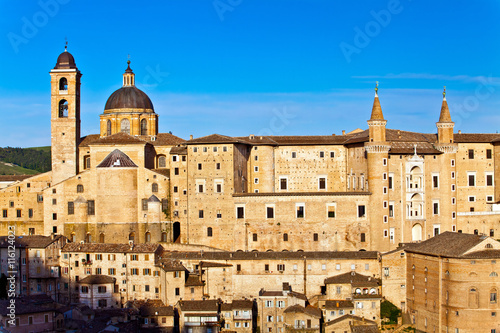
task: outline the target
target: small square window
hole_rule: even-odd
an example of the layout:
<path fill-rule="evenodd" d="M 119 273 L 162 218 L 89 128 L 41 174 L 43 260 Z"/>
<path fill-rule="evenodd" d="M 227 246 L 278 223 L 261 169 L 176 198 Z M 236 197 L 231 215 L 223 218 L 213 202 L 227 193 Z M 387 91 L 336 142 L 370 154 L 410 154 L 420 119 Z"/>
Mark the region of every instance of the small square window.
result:
<path fill-rule="evenodd" d="M 335 152 L 331 151 L 333 152 L 330 152 L 330 158 L 334 158 L 335 156 Z"/>
<path fill-rule="evenodd" d="M 291 155 L 292 158 L 296 158 L 297 157 L 297 153 L 296 152 L 292 152 Z"/>

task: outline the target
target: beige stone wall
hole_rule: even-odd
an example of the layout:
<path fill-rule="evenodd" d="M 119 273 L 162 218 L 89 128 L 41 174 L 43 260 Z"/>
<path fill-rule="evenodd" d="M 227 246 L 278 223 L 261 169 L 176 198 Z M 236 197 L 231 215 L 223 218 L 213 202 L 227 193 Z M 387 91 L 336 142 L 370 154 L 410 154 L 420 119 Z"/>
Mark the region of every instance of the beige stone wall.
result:
<path fill-rule="evenodd" d="M 119 253 L 69 252 L 63 251 L 60 262 L 62 271 L 61 278 L 62 282 L 68 284 L 68 290 L 63 284 L 62 288 L 67 300 L 71 292 L 73 302 L 76 296 L 74 290 L 75 286 L 79 285 L 76 281 L 84 278 L 87 276 L 101 274 L 116 278 L 116 283 L 118 286 L 121 304 L 125 304 L 126 301 L 137 299 L 160 299 L 160 290 L 161 286 L 160 273 L 161 268 L 155 267 L 155 253 Z"/>
<path fill-rule="evenodd" d="M 490 293 L 496 290 L 498 298 L 499 287 L 497 281 L 489 275 L 494 271 L 498 271 L 494 263 L 498 260 L 486 259 L 454 259 L 440 258 L 409 253 L 407 266 L 408 286 L 408 306 L 410 313 L 415 319 L 417 329 L 431 331 L 435 328 L 438 332 L 439 316 L 441 316 L 441 332 L 452 331 L 458 328 L 460 332 L 472 332 L 489 331 L 493 329 L 499 329 L 498 317 L 491 315 L 500 309 L 498 302 L 490 302 Z"/>
<path fill-rule="evenodd" d="M 405 312 L 406 307 L 406 294 L 407 288 L 406 281 L 407 277 L 406 270 L 406 252 L 401 248 L 400 250 L 381 255 L 381 273 L 380 273 L 382 285 L 381 288 L 383 297 Z"/>
<path fill-rule="evenodd" d="M 16 235 L 28 235 L 31 233 L 38 235 L 49 235 L 51 231 L 45 232 L 44 227 L 44 221 L 43 198 L 42 191 L 51 185 L 51 171 L 43 174 L 33 176 L 22 181 L 13 184 L 0 190 L 0 234 L 7 236 L 9 225 L 14 226 Z M 2 217 L 5 209 L 7 217 Z M 20 211 L 20 217 L 18 217 L 18 211 Z M 30 209 L 32 212 L 32 216 L 30 216 Z"/>

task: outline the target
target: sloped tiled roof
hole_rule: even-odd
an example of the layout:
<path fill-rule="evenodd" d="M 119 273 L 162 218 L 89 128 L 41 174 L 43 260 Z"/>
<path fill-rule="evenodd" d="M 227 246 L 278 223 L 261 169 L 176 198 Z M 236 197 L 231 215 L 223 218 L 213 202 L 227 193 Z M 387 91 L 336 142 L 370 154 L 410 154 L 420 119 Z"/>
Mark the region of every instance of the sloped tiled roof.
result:
<path fill-rule="evenodd" d="M 461 233 L 451 232 L 447 231 L 425 241 L 409 245 L 404 249 L 408 252 L 448 257 L 460 257 L 475 246 L 484 241 L 487 237 L 478 235 Z"/>
<path fill-rule="evenodd" d="M 116 149 L 110 153 L 97 167 L 100 168 L 106 168 L 127 167 L 137 167 L 137 165 L 124 153 L 118 149 Z"/>
<path fill-rule="evenodd" d="M 76 243 L 68 243 L 62 248 L 62 252 L 88 252 L 95 253 L 93 252 L 106 253 L 154 253 L 159 250 L 163 250 L 162 246 L 158 244 L 147 244 L 141 243 L 135 244 L 131 247 L 127 244 L 96 243 L 86 243 L 82 244 Z"/>
<path fill-rule="evenodd" d="M 185 300 L 177 302 L 179 306 L 182 311 L 188 311 L 209 312 L 217 312 L 219 303 L 218 300 L 202 300 L 184 301 Z"/>
<path fill-rule="evenodd" d="M 215 267 L 229 267 L 233 266 L 231 264 L 221 263 L 213 262 L 201 261 L 200 263 L 200 267 L 206 268 Z"/>
<path fill-rule="evenodd" d="M 203 286 L 206 284 L 200 280 L 200 276 L 198 275 L 190 274 L 185 282 L 185 286 Z"/>
<path fill-rule="evenodd" d="M 500 134 L 495 134 L 475 133 L 458 133 L 454 134 L 454 141 L 457 143 L 488 143 L 493 142 L 500 139 Z"/>
<path fill-rule="evenodd" d="M 170 133 L 158 133 L 152 141 L 152 136 L 146 135 L 141 135 L 136 137 L 155 146 L 166 146 L 177 145 L 185 142 L 185 140 L 174 135 Z"/>
<path fill-rule="evenodd" d="M 160 261 L 160 265 L 164 270 L 165 271 L 186 271 L 186 269 L 179 261 L 175 260 L 167 259 L 165 259 Z"/>
<path fill-rule="evenodd" d="M 344 143 L 347 137 L 346 136 L 328 135 L 326 136 L 268 136 L 267 138 L 275 141 L 278 145 L 283 146 L 310 145 L 340 145 Z"/>
<path fill-rule="evenodd" d="M 28 178 L 32 177 L 34 175 L 0 175 L 0 182 L 13 181 L 21 181 Z"/>
<path fill-rule="evenodd" d="M 171 148 L 170 152 L 171 156 L 172 154 L 183 155 L 187 155 L 187 147 L 183 145 L 184 146 L 176 146 Z"/>
<path fill-rule="evenodd" d="M 417 154 L 442 154 L 439 150 L 435 149 L 433 144 L 428 142 L 392 142 L 391 147 L 388 154 L 414 154 L 415 146 L 416 148 Z"/>
<path fill-rule="evenodd" d="M 140 306 L 140 314 L 142 317 L 155 316 L 174 316 L 174 310 L 172 306 L 165 306 L 161 300 L 146 300 L 148 301 L 144 304 Z"/>
<path fill-rule="evenodd" d="M 234 143 L 239 143 L 248 144 L 248 143 L 242 140 L 235 138 L 218 134 L 214 134 L 206 136 L 190 140 L 185 142 L 187 145 L 194 144 L 218 144 L 218 143 L 222 144 L 227 143 L 227 144 Z"/>
<path fill-rule="evenodd" d="M 233 300 L 232 303 L 232 309 L 250 309 L 250 311 L 253 307 L 253 301 L 249 300 Z"/>
<path fill-rule="evenodd" d="M 110 283 L 114 284 L 116 280 L 117 279 L 106 275 L 90 275 L 78 281 L 81 284 L 110 284 Z"/>
<path fill-rule="evenodd" d="M 324 284 L 348 284 L 379 285 L 380 280 L 372 277 L 357 273 L 353 271 L 354 272 L 349 272 L 335 276 L 329 277 L 325 279 Z"/>
<path fill-rule="evenodd" d="M 55 236 L 53 240 L 51 236 L 32 235 L 27 236 L 17 236 L 15 239 L 15 246 L 18 247 L 41 248 L 45 248 L 51 244 L 57 241 L 64 236 L 60 235 Z M 0 247 L 7 247 L 13 244 L 9 244 L 7 236 L 0 236 Z"/>
<path fill-rule="evenodd" d="M 378 332 L 377 327 L 377 325 L 375 321 L 369 320 L 365 318 L 349 314 L 347 314 L 333 320 L 329 321 L 324 325 L 329 326 L 338 323 L 345 320 L 354 320 L 358 322 L 363 322 L 367 325 L 371 326 L 375 325 L 375 331 L 373 332 Z M 351 326 L 351 327 L 359 325 L 359 323 L 355 323 L 357 324 Z"/>
<path fill-rule="evenodd" d="M 303 313 L 305 314 L 320 319 L 322 314 L 321 310 L 315 307 L 309 305 L 305 307 L 301 305 L 298 304 L 287 307 L 284 311 L 284 313 Z"/>
<path fill-rule="evenodd" d="M 93 143 L 99 139 L 101 135 L 97 134 L 91 134 L 81 138 L 79 145 L 79 147 L 89 147 L 89 144 Z"/>
<path fill-rule="evenodd" d="M 137 137 L 131 135 L 124 132 L 119 132 L 117 133 L 109 136 L 103 137 L 88 143 L 88 145 L 113 145 L 118 144 L 122 145 L 131 144 L 139 144 L 143 145 L 146 144 L 146 141 L 142 140 Z"/>
<path fill-rule="evenodd" d="M 348 300 L 329 300 L 325 301 L 325 309 L 329 310 L 333 309 L 348 308 L 353 308 L 354 306 L 353 302 Z"/>

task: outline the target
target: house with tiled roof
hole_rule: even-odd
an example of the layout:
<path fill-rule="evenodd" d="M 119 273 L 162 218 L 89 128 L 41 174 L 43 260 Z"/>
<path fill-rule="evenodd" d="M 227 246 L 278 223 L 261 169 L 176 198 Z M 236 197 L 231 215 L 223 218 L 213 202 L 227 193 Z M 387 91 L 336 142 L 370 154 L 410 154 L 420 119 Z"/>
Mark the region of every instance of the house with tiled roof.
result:
<path fill-rule="evenodd" d="M 500 271 L 498 264 L 500 260 L 500 242 L 485 235 L 445 232 L 430 239 L 417 244 L 412 244 L 404 248 L 406 253 L 407 291 L 407 308 L 413 324 L 419 331 L 428 331 L 491 332 L 498 331 L 500 327 L 497 315 L 499 307 L 499 298 L 500 287 L 498 278 Z"/>
<path fill-rule="evenodd" d="M 191 332 L 208 333 L 212 332 L 216 333 L 220 331 L 221 327 L 221 322 L 219 314 L 220 312 L 220 300 L 202 300 L 188 301 L 180 300 L 175 306 L 178 312 L 179 318 L 179 326 L 180 332 L 184 333 Z"/>
<path fill-rule="evenodd" d="M 285 332 L 322 332 L 322 311 L 318 308 L 310 305 L 304 306 L 297 304 L 285 308 L 284 313 L 284 320 Z"/>
<path fill-rule="evenodd" d="M 352 333 L 376 333 L 380 331 L 376 322 L 363 317 L 347 314 L 336 319 L 325 322 L 325 333 L 345 332 Z"/>
<path fill-rule="evenodd" d="M 247 299 L 233 299 L 232 302 L 221 303 L 220 315 L 223 322 L 224 331 L 231 331 L 245 333 L 250 333 L 256 331 L 257 317 L 257 309 L 256 304 L 254 301 Z"/>

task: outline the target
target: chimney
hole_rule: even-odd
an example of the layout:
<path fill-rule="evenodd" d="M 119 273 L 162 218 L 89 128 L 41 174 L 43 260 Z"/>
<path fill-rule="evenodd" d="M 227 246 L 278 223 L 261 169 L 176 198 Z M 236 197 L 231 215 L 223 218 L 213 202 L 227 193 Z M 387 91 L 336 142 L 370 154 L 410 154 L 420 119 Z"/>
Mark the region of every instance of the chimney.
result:
<path fill-rule="evenodd" d="M 345 135 L 346 134 L 345 130 L 342 130 L 342 135 Z"/>
<path fill-rule="evenodd" d="M 191 133 L 190 138 L 191 141 L 193 139 L 193 135 Z"/>
<path fill-rule="evenodd" d="M 458 130 L 458 134 L 461 134 L 461 130 Z"/>

